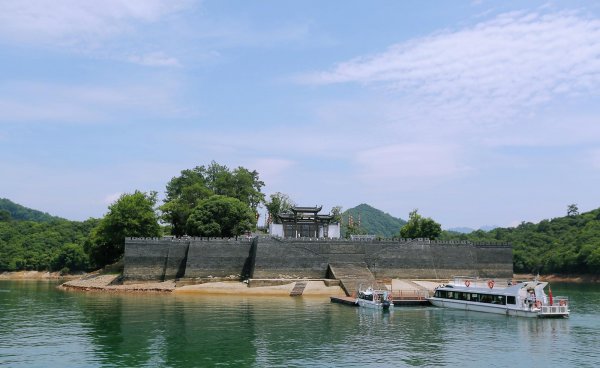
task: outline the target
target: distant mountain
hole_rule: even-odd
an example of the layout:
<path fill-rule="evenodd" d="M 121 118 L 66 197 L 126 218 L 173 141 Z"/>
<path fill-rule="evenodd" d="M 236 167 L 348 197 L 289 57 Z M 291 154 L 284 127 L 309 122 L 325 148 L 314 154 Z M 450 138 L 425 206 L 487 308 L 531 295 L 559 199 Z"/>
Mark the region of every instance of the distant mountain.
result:
<path fill-rule="evenodd" d="M 347 226 L 349 216 L 352 216 L 354 223 L 357 224 L 360 217 L 360 228 L 369 234 L 390 238 L 398 234 L 401 228 L 406 222 L 405 220 L 398 218 L 392 216 L 367 204 L 361 204 L 353 208 L 347 210 L 342 213 L 343 224 Z"/>
<path fill-rule="evenodd" d="M 453 227 L 455 228 L 450 228 L 446 230 L 449 231 L 464 234 L 469 234 L 477 230 L 468 227 Z M 494 226 L 486 225 L 485 226 L 481 226 L 478 230 L 481 230 L 487 232 L 495 229 L 499 227 L 498 226 Z"/>
<path fill-rule="evenodd" d="M 476 230 L 473 229 L 468 227 L 453 227 L 455 228 L 450 228 L 446 230 L 449 231 L 458 233 L 467 234 L 468 234 Z"/>
<path fill-rule="evenodd" d="M 10 219 L 20 221 L 48 222 L 53 220 L 62 219 L 51 215 L 47 213 L 31 209 L 15 203 L 9 200 L 10 199 L 0 198 L 0 212 L 7 211 L 10 215 Z"/>

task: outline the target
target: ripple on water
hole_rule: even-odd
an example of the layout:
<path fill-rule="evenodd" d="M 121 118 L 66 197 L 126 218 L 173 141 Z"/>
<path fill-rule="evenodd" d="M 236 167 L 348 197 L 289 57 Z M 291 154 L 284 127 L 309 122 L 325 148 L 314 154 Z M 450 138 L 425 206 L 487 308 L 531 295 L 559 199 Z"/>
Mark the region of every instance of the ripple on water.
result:
<path fill-rule="evenodd" d="M 176 367 L 213 366 L 291 366 L 358 367 L 374 365 L 385 366 L 449 366 L 474 367 L 485 363 L 490 366 L 513 366 L 519 362 L 534 362 L 540 366 L 594 366 L 600 359 L 597 348 L 600 344 L 600 289 L 576 290 L 571 295 L 573 314 L 570 319 L 546 320 L 519 318 L 426 307 L 397 308 L 393 313 L 381 313 L 329 303 L 328 298 L 314 298 L 210 296 L 82 293 L 62 292 L 43 285 L 3 283 L 2 290 L 9 290 L 0 297 L 0 365 L 21 367 L 38 366 L 128 366 L 171 366 Z"/>

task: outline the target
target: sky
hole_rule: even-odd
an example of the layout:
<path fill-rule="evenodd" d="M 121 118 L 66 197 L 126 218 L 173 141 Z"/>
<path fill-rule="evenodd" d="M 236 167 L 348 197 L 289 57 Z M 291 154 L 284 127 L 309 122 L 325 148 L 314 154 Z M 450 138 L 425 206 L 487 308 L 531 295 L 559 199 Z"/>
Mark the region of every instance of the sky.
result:
<path fill-rule="evenodd" d="M 569 204 L 577 204 L 581 212 L 600 208 L 600 3 L 594 1 L 376 1 L 80 0 L 0 0 L 0 197 L 73 221 L 102 216 L 119 195 L 137 190 L 164 193 L 166 183 L 183 170 L 215 161 L 233 168 L 240 166 L 259 172 L 266 195 L 282 191 L 300 206 L 322 205 L 325 213 L 336 204 L 347 209 L 364 202 L 404 220 L 412 209 L 441 223 L 443 228 L 517 225 L 565 215 Z"/>

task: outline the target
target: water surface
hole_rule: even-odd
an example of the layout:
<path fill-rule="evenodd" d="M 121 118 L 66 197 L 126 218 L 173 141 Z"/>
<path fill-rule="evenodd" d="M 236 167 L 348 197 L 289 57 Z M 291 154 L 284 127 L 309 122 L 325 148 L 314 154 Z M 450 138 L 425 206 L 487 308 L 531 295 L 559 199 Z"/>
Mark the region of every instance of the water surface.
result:
<path fill-rule="evenodd" d="M 0 281 L 0 364 L 15 367 L 200 367 L 209 366 L 238 367 L 302 367 L 422 366 L 481 367 L 547 366 L 600 367 L 600 284 L 552 284 L 553 295 L 568 295 L 571 299 L 571 318 L 547 320 L 522 318 L 428 307 L 397 308 L 391 315 L 330 303 L 327 297 L 274 297 L 206 296 L 162 294 L 128 294 L 67 292 L 56 289 L 56 283 L 40 281 Z"/>

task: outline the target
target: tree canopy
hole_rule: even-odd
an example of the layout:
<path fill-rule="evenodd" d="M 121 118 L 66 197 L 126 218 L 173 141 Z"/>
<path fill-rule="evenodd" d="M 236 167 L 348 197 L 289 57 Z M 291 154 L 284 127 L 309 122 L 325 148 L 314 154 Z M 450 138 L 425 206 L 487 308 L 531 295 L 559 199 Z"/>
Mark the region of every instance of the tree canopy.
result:
<path fill-rule="evenodd" d="M 498 241 L 511 243 L 513 247 L 514 272 L 537 273 L 583 274 L 587 273 L 600 274 L 600 208 L 586 213 L 568 215 L 564 217 L 543 220 L 537 224 L 525 222 L 514 228 L 497 228 L 488 232 L 480 230 L 467 234 L 461 234 L 444 231 L 440 239 L 451 240 L 469 240 L 475 242 Z"/>
<path fill-rule="evenodd" d="M 270 200 L 265 201 L 265 206 L 267 210 L 272 222 L 277 224 L 281 223 L 281 222 L 277 215 L 284 212 L 288 210 L 292 207 L 296 205 L 286 194 L 279 192 L 270 195 Z"/>
<path fill-rule="evenodd" d="M 245 204 L 238 199 L 221 195 L 214 195 L 201 201 L 193 210 L 187 222 L 187 231 L 189 235 L 196 236 L 229 237 L 237 236 L 249 231 L 255 227 L 256 221 L 255 213 Z"/>
<path fill-rule="evenodd" d="M 430 218 L 425 218 L 418 214 L 418 210 L 416 209 L 410 212 L 408 221 L 400 230 L 400 236 L 404 238 L 427 238 L 432 239 L 436 238 L 440 235 L 441 231 L 441 225 Z"/>
<path fill-rule="evenodd" d="M 257 207 L 264 199 L 264 194 L 260 192 L 265 183 L 260 181 L 258 172 L 248 170 L 242 167 L 232 170 L 213 161 L 209 166 L 198 166 L 192 169 L 183 170 L 180 176 L 172 178 L 166 188 L 166 197 L 163 204 L 160 208 L 163 220 L 172 225 L 172 233 L 177 236 L 185 235 L 188 219 L 200 202 L 214 195 L 221 195 L 237 199 L 255 212 Z"/>
<path fill-rule="evenodd" d="M 157 199 L 157 192 L 144 193 L 136 190 L 133 194 L 122 194 L 119 199 L 108 207 L 109 211 L 92 231 L 88 240 L 85 245 L 87 253 L 95 266 L 101 267 L 116 261 L 123 256 L 125 237 L 157 237 L 161 235 L 161 231 L 158 221 L 158 217 L 154 209 Z"/>
<path fill-rule="evenodd" d="M 6 221 L 0 221 L 0 271 L 37 270 L 60 270 L 66 267 L 73 271 L 86 269 L 88 265 L 87 255 L 83 251 L 83 244 L 93 227 L 99 222 L 95 218 L 83 222 L 54 219 L 56 220 L 39 222 L 18 220 Z M 61 257 L 60 253 L 70 252 L 83 254 L 83 258 L 77 256 L 77 261 L 71 263 L 66 255 Z M 72 244 L 68 250 L 62 248 L 66 244 Z M 73 251 L 73 247 L 79 247 L 78 251 Z"/>

